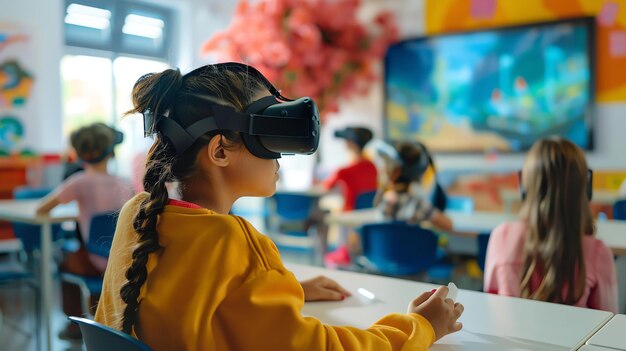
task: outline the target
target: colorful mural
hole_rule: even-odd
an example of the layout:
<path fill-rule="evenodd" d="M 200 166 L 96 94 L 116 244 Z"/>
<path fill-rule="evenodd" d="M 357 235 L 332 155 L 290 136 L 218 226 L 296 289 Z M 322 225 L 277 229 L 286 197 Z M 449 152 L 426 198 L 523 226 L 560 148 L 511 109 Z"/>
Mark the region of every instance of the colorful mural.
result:
<path fill-rule="evenodd" d="M 33 57 L 30 52 L 30 36 L 21 28 L 11 25 L 0 24 L 0 156 L 21 153 L 27 148 L 26 135 L 30 125 L 25 117 L 33 114 L 32 103 L 29 103 L 34 82 L 33 75 L 30 70 Z"/>
<path fill-rule="evenodd" d="M 21 106 L 25 104 L 30 95 L 31 88 L 33 84 L 33 77 L 26 71 L 22 67 L 16 60 L 10 60 L 12 61 L 0 62 L 0 108 L 15 107 Z"/>
<path fill-rule="evenodd" d="M 596 84 L 596 97 L 599 102 L 626 102 L 626 74 L 623 74 L 626 63 L 626 0 L 500 0 L 426 0 L 426 32 L 430 34 L 503 26 L 542 22 L 567 18 L 589 16 L 596 16 L 596 37 L 597 41 L 596 64 L 597 79 Z"/>
<path fill-rule="evenodd" d="M 19 119 L 14 116 L 4 116 L 0 118 L 0 156 L 8 154 L 8 150 L 12 149 L 20 142 L 24 135 L 24 131 L 23 126 Z"/>

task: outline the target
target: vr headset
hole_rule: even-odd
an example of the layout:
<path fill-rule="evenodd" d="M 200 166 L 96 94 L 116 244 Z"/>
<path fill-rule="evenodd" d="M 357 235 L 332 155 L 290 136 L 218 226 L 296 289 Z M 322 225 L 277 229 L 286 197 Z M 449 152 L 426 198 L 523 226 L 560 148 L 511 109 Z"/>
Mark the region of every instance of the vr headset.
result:
<path fill-rule="evenodd" d="M 375 146 L 377 153 L 382 156 L 393 161 L 400 169 L 400 177 L 395 181 L 402 183 L 409 183 L 413 181 L 420 181 L 423 175 L 431 164 L 431 159 L 429 154 L 424 145 L 418 142 L 413 143 L 413 145 L 420 149 L 418 159 L 408 165 L 402 158 L 396 146 L 393 146 L 386 143 L 376 143 Z"/>
<path fill-rule="evenodd" d="M 206 97 L 192 95 L 188 97 L 202 99 L 208 103 L 210 112 L 206 117 L 185 128 L 181 126 L 174 120 L 163 114 L 156 116 L 150 111 L 143 112 L 144 124 L 144 135 L 148 136 L 158 131 L 174 145 L 178 157 L 186 150 L 201 136 L 209 132 L 219 130 L 228 130 L 240 133 L 245 146 L 254 156 L 265 159 L 278 159 L 283 154 L 301 154 L 308 155 L 314 153 L 318 149 L 320 121 L 318 107 L 310 97 L 304 97 L 293 100 L 284 97 L 258 70 L 245 64 L 230 62 L 201 67 L 187 74 L 187 76 L 200 75 L 207 69 L 222 69 L 234 72 L 244 72 L 258 79 L 268 90 L 272 94 L 253 102 L 240 112 L 229 106 L 223 105 Z"/>
<path fill-rule="evenodd" d="M 593 172 L 590 168 L 587 171 L 588 180 L 587 184 L 586 193 L 588 200 L 591 200 L 593 195 L 592 184 L 593 176 Z M 519 188 L 520 194 L 522 201 L 524 201 L 526 197 L 526 192 L 522 184 L 522 170 L 518 171 Z"/>
<path fill-rule="evenodd" d="M 359 146 L 360 148 L 364 148 L 367 143 L 372 139 L 373 135 L 369 129 L 360 127 L 348 127 L 341 130 L 336 130 L 333 135 L 338 138 L 342 138 L 353 142 Z"/>

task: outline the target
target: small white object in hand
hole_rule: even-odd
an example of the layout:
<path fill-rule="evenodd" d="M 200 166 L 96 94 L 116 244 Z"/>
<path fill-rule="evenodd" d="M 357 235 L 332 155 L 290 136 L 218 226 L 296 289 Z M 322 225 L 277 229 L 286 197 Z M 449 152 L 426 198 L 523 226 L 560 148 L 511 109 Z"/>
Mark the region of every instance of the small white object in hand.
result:
<path fill-rule="evenodd" d="M 453 300 L 455 302 L 458 294 L 458 287 L 452 282 L 451 281 L 448 285 L 448 289 L 449 289 L 447 296 L 447 298 L 449 298 Z"/>
<path fill-rule="evenodd" d="M 359 288 L 358 291 L 360 294 L 367 298 L 371 300 L 373 300 L 375 299 L 375 295 L 371 292 L 363 288 Z"/>

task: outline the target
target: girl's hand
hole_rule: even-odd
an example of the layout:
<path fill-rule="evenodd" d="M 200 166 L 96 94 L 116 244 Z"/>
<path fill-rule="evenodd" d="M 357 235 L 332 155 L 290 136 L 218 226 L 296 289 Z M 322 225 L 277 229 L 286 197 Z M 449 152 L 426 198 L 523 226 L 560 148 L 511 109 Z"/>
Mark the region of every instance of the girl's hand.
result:
<path fill-rule="evenodd" d="M 407 312 L 420 314 L 430 322 L 435 332 L 437 341 L 444 336 L 458 331 L 462 329 L 462 323 L 456 322 L 465 309 L 461 303 L 454 303 L 454 301 L 446 297 L 448 293 L 448 286 L 442 286 L 434 292 L 425 292 L 416 298 L 409 304 Z"/>
<path fill-rule="evenodd" d="M 319 276 L 314 278 L 300 282 L 304 292 L 305 301 L 335 301 L 342 300 L 347 296 L 351 296 L 351 293 L 346 290 L 333 280 L 323 276 Z"/>

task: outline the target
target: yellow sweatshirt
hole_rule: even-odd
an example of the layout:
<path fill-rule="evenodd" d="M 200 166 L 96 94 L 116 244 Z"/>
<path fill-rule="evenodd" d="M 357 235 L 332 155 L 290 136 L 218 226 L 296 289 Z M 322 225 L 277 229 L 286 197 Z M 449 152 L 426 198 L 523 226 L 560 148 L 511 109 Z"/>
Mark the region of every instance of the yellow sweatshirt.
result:
<path fill-rule="evenodd" d="M 139 323 L 135 327 L 136 335 L 156 351 L 213 350 L 377 350 L 425 350 L 436 340 L 433 328 L 425 318 L 416 314 L 392 314 L 384 317 L 366 330 L 356 328 L 324 325 L 319 320 L 301 315 L 304 298 L 302 287 L 293 274 L 283 266 L 278 252 L 271 240 L 257 231 L 245 220 L 237 216 L 217 214 L 209 210 L 167 205 L 158 220 L 159 241 L 162 249 L 149 257 L 147 280 L 140 292 Z M 144 193 L 134 197 L 122 209 L 113 243 L 96 317 L 97 322 L 119 329 L 125 305 L 120 297 L 120 289 L 125 282 L 125 275 L 137 237 L 132 227 L 133 219 L 141 202 L 148 195 Z"/>

